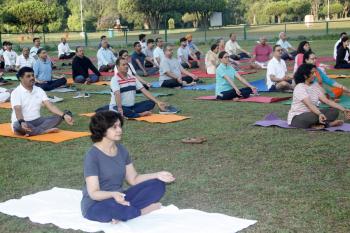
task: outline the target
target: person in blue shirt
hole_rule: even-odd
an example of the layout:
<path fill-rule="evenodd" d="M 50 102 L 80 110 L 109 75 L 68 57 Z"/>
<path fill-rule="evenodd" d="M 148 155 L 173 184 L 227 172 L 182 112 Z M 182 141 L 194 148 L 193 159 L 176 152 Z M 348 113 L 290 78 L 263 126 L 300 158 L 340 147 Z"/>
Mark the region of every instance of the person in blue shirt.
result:
<path fill-rule="evenodd" d="M 350 90 L 346 87 L 343 85 L 338 83 L 333 79 L 329 78 L 325 72 L 319 67 L 315 67 L 317 68 L 315 74 L 316 78 L 315 78 L 314 82 L 318 82 L 318 84 L 322 87 L 323 87 L 324 91 L 329 97 L 333 99 L 337 99 L 341 97 L 345 91 L 348 94 L 350 94 Z M 309 64 L 316 65 L 316 61 L 317 59 L 315 54 L 311 51 L 304 53 L 303 62 L 305 64 Z M 324 86 L 324 84 L 332 88 L 329 89 Z"/>
<path fill-rule="evenodd" d="M 240 98 L 248 98 L 252 93 L 258 95 L 257 88 L 253 86 L 242 77 L 239 74 L 231 65 L 229 59 L 229 54 L 224 51 L 219 53 L 220 64 L 216 71 L 216 95 L 217 99 L 224 100 L 237 100 Z M 247 87 L 239 89 L 233 82 L 236 77 L 240 82 Z"/>
<path fill-rule="evenodd" d="M 140 42 L 135 42 L 134 45 L 134 52 L 131 56 L 131 62 L 135 69 L 137 74 L 140 76 L 144 76 L 155 75 L 160 70 L 156 67 L 152 67 L 146 68 L 145 66 L 145 62 L 146 56 L 143 52 L 142 54 L 142 50 Z"/>
<path fill-rule="evenodd" d="M 52 73 L 52 65 L 51 61 L 48 57 L 47 51 L 45 49 L 41 48 L 40 48 L 37 53 L 38 58 L 34 64 L 33 67 L 35 79 L 35 85 L 42 88 L 45 91 L 50 91 L 66 84 L 67 82 L 66 78 L 63 76 L 54 76 Z"/>

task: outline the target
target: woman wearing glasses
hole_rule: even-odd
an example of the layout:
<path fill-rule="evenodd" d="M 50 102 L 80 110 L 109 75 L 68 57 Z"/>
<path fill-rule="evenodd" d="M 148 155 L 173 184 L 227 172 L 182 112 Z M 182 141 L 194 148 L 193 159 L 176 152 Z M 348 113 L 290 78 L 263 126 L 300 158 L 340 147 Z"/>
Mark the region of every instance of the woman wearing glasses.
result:
<path fill-rule="evenodd" d="M 331 79 L 324 73 L 320 67 L 317 67 L 317 61 L 315 53 L 311 51 L 304 53 L 303 62 L 305 64 L 311 64 L 316 66 L 315 74 L 316 80 L 315 78 L 315 82 L 318 82 L 319 85 L 324 88 L 324 91 L 327 94 L 333 99 L 338 99 L 345 92 L 349 94 L 350 94 L 350 90 L 343 85 L 342 85 L 338 83 L 333 79 Z M 330 89 L 325 88 L 324 84 L 331 87 Z"/>
<path fill-rule="evenodd" d="M 217 68 L 216 73 L 216 95 L 217 99 L 224 100 L 237 100 L 240 98 L 247 98 L 253 93 L 258 95 L 257 88 L 253 86 L 242 77 L 231 65 L 229 59 L 229 54 L 224 51 L 219 53 L 220 64 Z M 240 82 L 247 87 L 239 89 L 233 82 L 236 77 Z"/>

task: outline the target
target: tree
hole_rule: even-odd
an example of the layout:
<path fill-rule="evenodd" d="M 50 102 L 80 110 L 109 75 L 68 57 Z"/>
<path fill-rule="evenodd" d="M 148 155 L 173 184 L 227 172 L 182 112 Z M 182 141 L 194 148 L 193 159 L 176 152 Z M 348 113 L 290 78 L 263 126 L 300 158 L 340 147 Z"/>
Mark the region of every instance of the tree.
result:
<path fill-rule="evenodd" d="M 297 17 L 298 21 L 299 22 L 300 22 L 302 18 L 306 15 L 310 13 L 311 8 L 311 4 L 310 1 L 298 0 L 292 0 L 288 2 L 288 5 L 291 10 L 292 13 Z"/>
<path fill-rule="evenodd" d="M 281 23 L 282 15 L 287 13 L 288 7 L 288 3 L 284 1 L 279 1 L 277 2 L 271 2 L 266 5 L 265 11 L 267 15 L 272 15 L 273 17 L 277 17 L 278 23 Z M 273 19 L 273 22 L 275 22 L 275 19 Z"/>
<path fill-rule="evenodd" d="M 143 14 L 145 19 L 149 22 L 152 29 L 155 33 L 160 27 L 160 23 L 165 13 L 179 8 L 182 4 L 182 1 L 172 0 L 146 0 L 148 1 L 140 0 L 118 0 L 118 9 L 124 16 L 128 14 L 138 13 Z"/>
<path fill-rule="evenodd" d="M 330 3 L 329 10 L 329 14 L 334 17 L 332 18 L 337 18 L 338 14 L 342 13 L 343 11 L 343 5 L 339 3 L 332 3 L 331 5 Z M 322 10 L 322 14 L 323 14 L 327 16 L 328 12 L 328 7 L 329 6 L 325 5 Z"/>
<path fill-rule="evenodd" d="M 7 11 L 7 18 L 16 19 L 17 26 L 23 28 L 21 29 L 27 32 L 34 33 L 40 26 L 49 24 L 57 20 L 57 16 L 58 6 L 55 4 L 51 5 L 47 5 L 47 4 L 37 0 L 31 0 L 29 1 L 21 2 L 17 4 L 12 5 Z M 10 20 L 8 23 L 13 24 Z"/>
<path fill-rule="evenodd" d="M 209 24 L 209 19 L 212 13 L 216 11 L 220 11 L 220 12 L 224 11 L 226 5 L 226 1 L 224 0 L 185 0 L 187 1 L 182 1 L 183 3 L 183 8 L 185 12 L 192 13 L 196 14 L 197 18 L 200 19 L 200 24 L 202 28 L 208 28 Z"/>

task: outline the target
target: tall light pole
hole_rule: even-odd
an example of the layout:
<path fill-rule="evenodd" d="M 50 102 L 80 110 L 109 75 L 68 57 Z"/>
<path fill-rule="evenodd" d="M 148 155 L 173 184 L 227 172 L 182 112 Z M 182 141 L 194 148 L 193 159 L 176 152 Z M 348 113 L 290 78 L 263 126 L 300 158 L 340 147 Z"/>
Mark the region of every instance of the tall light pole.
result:
<path fill-rule="evenodd" d="M 330 0 L 328 0 L 327 3 L 327 21 L 331 20 L 330 19 Z"/>
<path fill-rule="evenodd" d="M 81 28 L 82 34 L 84 32 L 83 17 L 83 7 L 82 0 L 80 0 L 80 8 L 81 22 Z"/>

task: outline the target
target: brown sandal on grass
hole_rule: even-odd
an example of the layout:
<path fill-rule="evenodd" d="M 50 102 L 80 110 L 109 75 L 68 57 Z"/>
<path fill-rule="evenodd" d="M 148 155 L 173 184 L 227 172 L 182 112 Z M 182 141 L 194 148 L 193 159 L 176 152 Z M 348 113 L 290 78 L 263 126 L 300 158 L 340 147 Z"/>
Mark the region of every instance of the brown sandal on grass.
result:
<path fill-rule="evenodd" d="M 191 144 L 202 144 L 202 143 L 207 141 L 207 139 L 203 137 L 195 137 L 191 138 L 185 138 L 181 140 L 182 143 Z"/>

